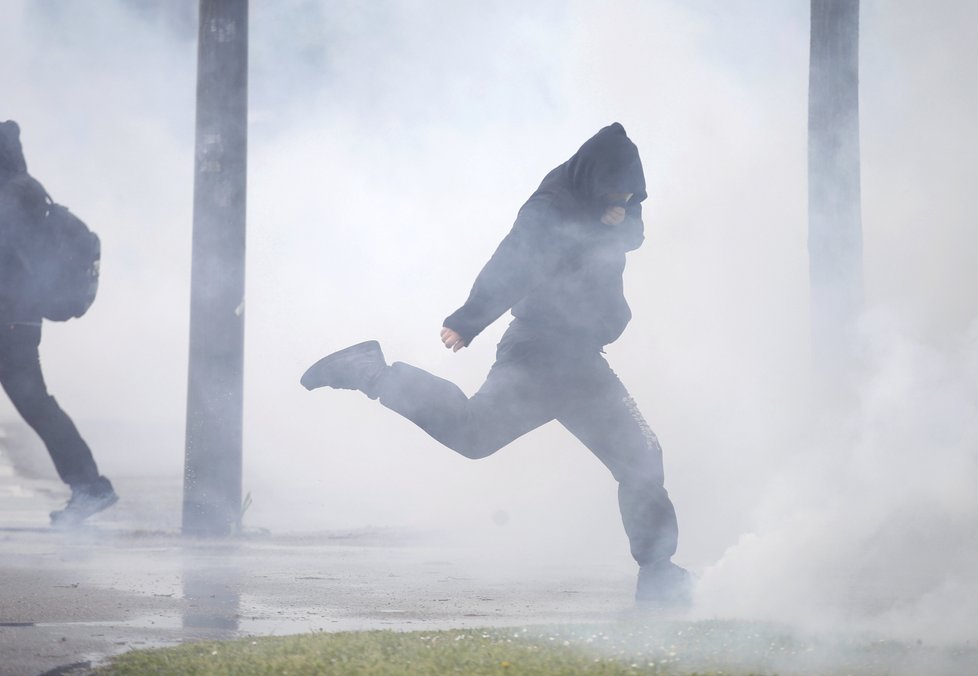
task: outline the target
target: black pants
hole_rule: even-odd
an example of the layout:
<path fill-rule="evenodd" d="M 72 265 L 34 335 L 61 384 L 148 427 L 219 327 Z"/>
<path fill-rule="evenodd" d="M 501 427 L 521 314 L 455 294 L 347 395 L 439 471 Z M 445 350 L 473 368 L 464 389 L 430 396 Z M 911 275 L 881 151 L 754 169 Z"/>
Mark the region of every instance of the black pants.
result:
<path fill-rule="evenodd" d="M 0 326 L 0 383 L 18 412 L 29 426 L 35 430 L 44 443 L 62 480 L 73 487 L 95 484 L 99 477 L 98 469 L 89 448 L 68 416 L 60 407 L 54 398 L 48 394 L 41 369 L 38 349 L 41 338 L 41 324 L 15 324 L 5 323 Z"/>
<path fill-rule="evenodd" d="M 633 556 L 641 566 L 669 559 L 676 552 L 678 532 L 675 510 L 665 490 L 661 446 L 627 391 L 598 350 L 560 347 L 519 327 L 515 321 L 497 348 L 497 359 L 480 390 L 469 399 L 455 384 L 407 364 L 394 362 L 380 381 L 379 400 L 383 405 L 409 419 L 442 444 L 470 459 L 485 458 L 525 433 L 556 419 L 603 462 L 618 482 L 620 511 Z"/>

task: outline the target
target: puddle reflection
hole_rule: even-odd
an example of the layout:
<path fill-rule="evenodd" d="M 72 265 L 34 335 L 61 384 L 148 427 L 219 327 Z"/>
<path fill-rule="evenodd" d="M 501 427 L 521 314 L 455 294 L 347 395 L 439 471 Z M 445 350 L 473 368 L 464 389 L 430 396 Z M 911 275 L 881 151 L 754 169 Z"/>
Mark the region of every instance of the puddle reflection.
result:
<path fill-rule="evenodd" d="M 187 630 L 206 630 L 232 634 L 239 630 L 239 614 L 241 579 L 241 571 L 236 562 L 237 548 L 232 545 L 191 550 L 185 553 L 182 580 L 183 595 L 185 602 L 183 614 L 183 628 Z"/>

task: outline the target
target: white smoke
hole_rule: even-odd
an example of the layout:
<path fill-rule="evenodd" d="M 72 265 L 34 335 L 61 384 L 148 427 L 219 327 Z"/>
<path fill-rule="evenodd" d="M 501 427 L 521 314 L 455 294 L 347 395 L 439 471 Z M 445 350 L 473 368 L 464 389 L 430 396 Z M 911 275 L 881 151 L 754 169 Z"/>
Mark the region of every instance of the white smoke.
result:
<path fill-rule="evenodd" d="M 706 615 L 788 619 L 804 625 L 832 628 L 845 621 L 915 639 L 971 640 L 978 620 L 978 497 L 973 489 L 978 476 L 978 333 L 974 329 L 952 349 L 939 350 L 907 338 L 904 330 L 888 313 L 878 312 L 866 319 L 864 339 L 873 357 L 853 415 L 798 422 L 807 435 L 791 453 L 795 462 L 768 477 L 774 489 L 758 500 L 756 526 L 703 572 L 697 611 Z"/>
<path fill-rule="evenodd" d="M 247 521 L 276 530 L 389 526 L 470 533 L 508 560 L 533 555 L 593 557 L 631 571 L 611 476 L 571 435 L 551 424 L 481 462 L 464 461 L 379 405 L 355 393 L 301 390 L 297 378 L 308 364 L 329 351 L 366 338 L 379 338 L 389 358 L 414 363 L 475 391 L 488 369 L 505 319 L 458 355 L 438 343 L 440 322 L 464 300 L 472 281 L 541 177 L 600 127 L 618 119 L 640 147 L 649 181 L 646 245 L 629 256 L 625 289 L 636 318 L 607 355 L 664 445 L 667 483 L 681 520 L 679 562 L 701 572 L 700 613 L 790 619 L 851 617 L 903 630 L 966 637 L 975 597 L 974 554 L 975 343 L 970 331 L 978 304 L 970 198 L 978 164 L 971 122 L 977 109 L 971 5 L 863 1 L 861 32 L 863 195 L 867 291 L 872 312 L 864 330 L 875 355 L 852 418 L 834 426 L 813 413 L 810 396 L 805 192 L 808 3 L 678 1 L 428 3 L 295 0 L 252 4 L 244 489 L 255 499 Z M 107 476 L 147 473 L 179 480 L 183 454 L 194 128 L 195 2 L 6 0 L 0 38 L 7 68 L 0 71 L 0 118 L 20 121 L 29 167 L 54 196 L 85 218 L 103 238 L 101 297 L 84 319 L 46 327 L 42 355 L 49 387 L 82 428 Z M 17 417 L 1 400 L 3 418 Z"/>

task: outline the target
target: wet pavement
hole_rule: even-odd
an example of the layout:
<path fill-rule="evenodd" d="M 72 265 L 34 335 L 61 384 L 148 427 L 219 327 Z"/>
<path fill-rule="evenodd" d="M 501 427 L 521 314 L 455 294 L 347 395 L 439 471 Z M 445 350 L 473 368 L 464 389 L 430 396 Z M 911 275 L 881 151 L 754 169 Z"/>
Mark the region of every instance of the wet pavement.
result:
<path fill-rule="evenodd" d="M 634 570 L 615 556 L 595 560 L 545 560 L 518 548 L 449 544 L 447 534 L 378 529 L 296 533 L 249 530 L 237 538 L 206 540 L 180 537 L 181 478 L 112 477 L 122 500 L 74 531 L 50 528 L 47 513 L 63 504 L 68 492 L 58 481 L 23 469 L 25 463 L 44 455 L 19 456 L 17 471 L 0 438 L 0 675 L 86 674 L 112 656 L 134 649 L 169 646 L 194 640 L 374 629 L 412 630 L 539 625 L 542 632 L 560 626 L 570 639 L 606 653 L 652 656 L 662 664 L 680 662 L 699 672 L 740 666 L 743 672 L 765 673 L 944 674 L 977 673 L 978 651 L 974 643 L 946 646 L 887 640 L 871 632 L 813 633 L 784 625 L 740 621 L 662 622 L 636 611 L 632 599 Z M 592 636 L 595 625 L 610 629 Z"/>
<path fill-rule="evenodd" d="M 234 539 L 211 541 L 180 537 L 180 479 L 112 478 L 122 498 L 116 506 L 77 529 L 62 532 L 48 527 L 48 512 L 61 504 L 68 494 L 58 481 L 20 476 L 0 446 L 0 674 L 83 673 L 116 654 L 132 649 L 171 645 L 189 640 L 361 629 L 420 629 L 611 621 L 630 611 L 633 579 L 625 570 L 594 563 L 524 563 L 517 571 L 504 560 L 519 553 L 501 550 L 497 557 L 462 546 L 445 545 L 437 535 L 379 530 L 307 533 L 248 532 Z"/>

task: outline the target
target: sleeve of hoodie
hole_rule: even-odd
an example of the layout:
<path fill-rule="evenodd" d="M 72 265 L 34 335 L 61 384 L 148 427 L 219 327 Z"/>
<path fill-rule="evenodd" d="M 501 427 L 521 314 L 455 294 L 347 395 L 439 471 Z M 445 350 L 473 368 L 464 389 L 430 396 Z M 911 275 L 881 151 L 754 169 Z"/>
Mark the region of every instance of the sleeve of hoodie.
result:
<path fill-rule="evenodd" d="M 22 292 L 22 286 L 29 269 L 29 253 L 33 243 L 31 226 L 42 218 L 46 206 L 44 190 L 39 183 L 24 172 L 5 182 L 0 188 L 0 295 L 9 299 L 18 297 Z"/>
<path fill-rule="evenodd" d="M 46 208 L 44 188 L 26 173 L 22 173 L 4 183 L 0 188 L 0 244 L 11 249 L 22 248 L 30 232 L 30 226 L 42 217 Z"/>
<path fill-rule="evenodd" d="M 530 202 L 521 209 L 513 226 L 477 277 L 466 302 L 444 320 L 443 325 L 455 331 L 468 343 L 525 296 L 552 270 L 557 259 L 557 239 L 549 226 L 548 205 Z"/>

